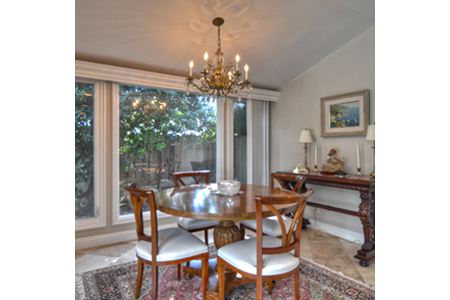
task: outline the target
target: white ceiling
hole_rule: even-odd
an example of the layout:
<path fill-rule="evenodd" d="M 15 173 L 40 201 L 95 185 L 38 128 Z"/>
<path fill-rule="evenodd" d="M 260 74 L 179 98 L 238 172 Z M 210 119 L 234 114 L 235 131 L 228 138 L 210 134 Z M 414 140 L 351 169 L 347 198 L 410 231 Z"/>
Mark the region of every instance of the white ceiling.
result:
<path fill-rule="evenodd" d="M 256 88 L 278 90 L 285 85 L 334 52 L 370 28 L 375 25 L 375 0 L 249 0 L 159 0 L 155 1 L 91 0 L 75 0 L 75 59 L 187 77 L 189 73 L 189 61 L 194 60 L 194 77 L 198 78 L 203 64 L 203 53 L 208 52 L 211 58 L 217 49 L 217 28 L 211 22 L 216 17 L 223 17 L 225 22 L 221 27 L 221 45 L 227 61 L 233 61 L 236 54 L 240 54 L 241 60 L 240 65 L 249 64 L 249 79 Z"/>

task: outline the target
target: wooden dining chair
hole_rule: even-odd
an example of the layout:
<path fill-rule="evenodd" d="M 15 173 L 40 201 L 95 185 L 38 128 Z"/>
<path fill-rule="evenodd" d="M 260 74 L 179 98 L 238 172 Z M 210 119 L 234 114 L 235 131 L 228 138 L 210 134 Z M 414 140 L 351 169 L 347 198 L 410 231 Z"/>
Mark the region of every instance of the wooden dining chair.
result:
<path fill-rule="evenodd" d="M 300 300 L 300 281 L 299 277 L 300 265 L 300 252 L 301 230 L 294 230 L 303 217 L 306 205 L 309 198 L 315 191 L 311 189 L 305 193 L 294 196 L 276 196 L 268 197 L 256 196 L 255 200 L 256 208 L 257 233 L 255 238 L 244 240 L 226 245 L 218 249 L 217 263 L 219 280 L 218 284 L 219 290 L 219 299 L 224 300 L 227 292 L 240 285 L 256 281 L 256 294 L 258 300 L 263 300 L 263 282 L 270 282 L 284 278 L 293 275 L 295 286 L 295 299 Z M 263 206 L 270 210 L 277 217 L 282 233 L 281 238 L 264 235 L 262 231 L 263 225 Z M 284 220 L 276 208 L 278 204 L 288 204 L 297 205 L 294 217 L 288 230 L 285 229 Z M 225 266 L 243 276 L 237 279 L 231 283 L 225 285 Z"/>
<path fill-rule="evenodd" d="M 209 245 L 208 234 L 208 230 L 216 227 L 220 222 L 216 220 L 203 220 L 181 217 L 179 217 L 177 223 L 179 227 L 189 232 L 195 232 L 204 231 L 204 236 L 205 244 Z M 210 170 L 202 170 L 198 171 L 194 171 L 178 172 L 170 173 L 174 180 L 175 187 L 185 186 L 186 185 L 182 178 L 193 177 L 195 184 L 199 184 L 204 178 L 206 184 L 210 184 Z"/>
<path fill-rule="evenodd" d="M 157 299 L 158 289 L 158 267 L 164 265 L 179 265 L 185 262 L 196 259 L 202 260 L 202 270 L 196 275 L 201 275 L 202 281 L 202 290 L 203 299 L 206 299 L 206 294 L 208 282 L 208 266 L 209 252 L 208 247 L 199 239 L 190 233 L 178 228 L 167 228 L 158 230 L 158 224 L 156 216 L 156 205 L 153 190 L 137 190 L 135 183 L 130 183 L 125 189 L 129 192 L 133 208 L 136 224 L 136 229 L 138 241 L 135 247 L 136 255 L 138 259 L 138 273 L 135 297 L 139 297 L 141 287 L 143 278 L 144 264 L 148 264 L 152 266 L 152 299 Z M 144 224 L 142 206 L 147 199 L 150 207 L 150 213 L 151 235 L 144 234 Z M 178 281 L 180 277 L 180 272 L 178 269 Z"/>
<path fill-rule="evenodd" d="M 275 181 L 278 182 L 282 189 L 287 189 L 292 190 L 300 195 L 303 184 L 306 179 L 305 176 L 290 174 L 275 173 L 271 173 L 271 188 L 275 187 Z M 282 235 L 282 231 L 279 225 L 280 225 L 275 216 L 270 217 L 263 219 L 263 234 L 275 237 L 279 237 Z M 250 220 L 242 220 L 240 223 L 240 228 L 241 240 L 245 239 L 245 230 L 256 232 L 256 219 Z M 287 231 L 291 224 L 292 219 L 288 217 L 283 215 L 282 217 Z"/>

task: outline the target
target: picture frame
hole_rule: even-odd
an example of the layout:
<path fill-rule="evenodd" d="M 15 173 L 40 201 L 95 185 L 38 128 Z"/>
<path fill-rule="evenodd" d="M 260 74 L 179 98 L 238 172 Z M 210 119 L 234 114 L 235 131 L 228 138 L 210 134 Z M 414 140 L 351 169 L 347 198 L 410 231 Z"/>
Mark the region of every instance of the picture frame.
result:
<path fill-rule="evenodd" d="M 369 101 L 370 89 L 363 90 L 354 92 L 321 98 L 321 137 L 364 136 L 366 135 L 369 122 Z"/>

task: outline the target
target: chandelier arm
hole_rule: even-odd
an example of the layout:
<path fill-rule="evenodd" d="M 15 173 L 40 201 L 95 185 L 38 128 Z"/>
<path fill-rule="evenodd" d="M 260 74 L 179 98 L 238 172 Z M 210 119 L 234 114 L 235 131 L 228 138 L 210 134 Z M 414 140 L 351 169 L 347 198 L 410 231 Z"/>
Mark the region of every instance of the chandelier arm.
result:
<path fill-rule="evenodd" d="M 199 90 L 203 92 L 207 92 L 209 90 L 207 89 L 203 89 L 196 84 L 197 83 L 192 82 L 191 84 L 197 88 Z"/>
<path fill-rule="evenodd" d="M 231 71 L 231 69 L 235 66 L 231 63 L 233 62 L 229 62 L 225 69 L 229 69 L 227 70 Z"/>

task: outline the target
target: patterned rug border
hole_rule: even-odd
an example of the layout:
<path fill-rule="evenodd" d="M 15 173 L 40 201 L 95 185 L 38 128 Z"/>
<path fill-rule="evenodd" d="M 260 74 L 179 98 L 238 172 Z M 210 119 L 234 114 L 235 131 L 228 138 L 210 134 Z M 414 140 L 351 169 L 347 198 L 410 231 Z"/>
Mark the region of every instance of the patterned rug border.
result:
<path fill-rule="evenodd" d="M 361 285 L 365 287 L 374 291 L 375 291 L 375 287 L 373 284 L 373 286 L 363 282 L 359 281 L 344 274 L 340 271 L 337 271 L 330 268 L 324 265 L 318 263 L 314 261 L 310 258 L 308 258 L 300 256 L 301 261 L 304 261 L 312 264 L 316 266 L 332 273 L 337 276 L 343 277 L 344 278 L 355 283 L 356 284 Z"/>
<path fill-rule="evenodd" d="M 335 271 L 325 266 L 319 264 L 307 258 L 301 257 L 301 263 L 307 269 L 305 270 L 310 270 L 315 268 L 319 268 L 323 275 L 331 277 L 336 276 L 344 284 L 343 287 L 347 288 L 349 287 L 345 287 L 348 281 L 352 284 L 363 293 L 373 294 L 374 298 L 375 291 L 374 287 L 371 287 L 354 279 L 344 275 L 340 272 Z M 98 273 L 115 271 L 119 268 L 129 268 L 134 266 L 137 264 L 137 260 L 124 263 L 120 264 L 97 269 L 93 270 L 86 271 L 75 274 L 75 283 L 76 293 L 79 300 L 83 300 L 98 299 L 85 294 L 87 286 L 86 287 L 87 282 L 84 282 L 84 278 L 89 277 L 89 273 L 93 274 Z M 314 282 L 321 284 L 328 280 L 330 280 L 322 277 L 323 278 L 317 277 L 311 278 L 310 276 L 311 284 Z M 126 294 L 132 294 L 134 293 L 127 288 Z M 308 271 L 303 276 L 307 276 Z"/>

